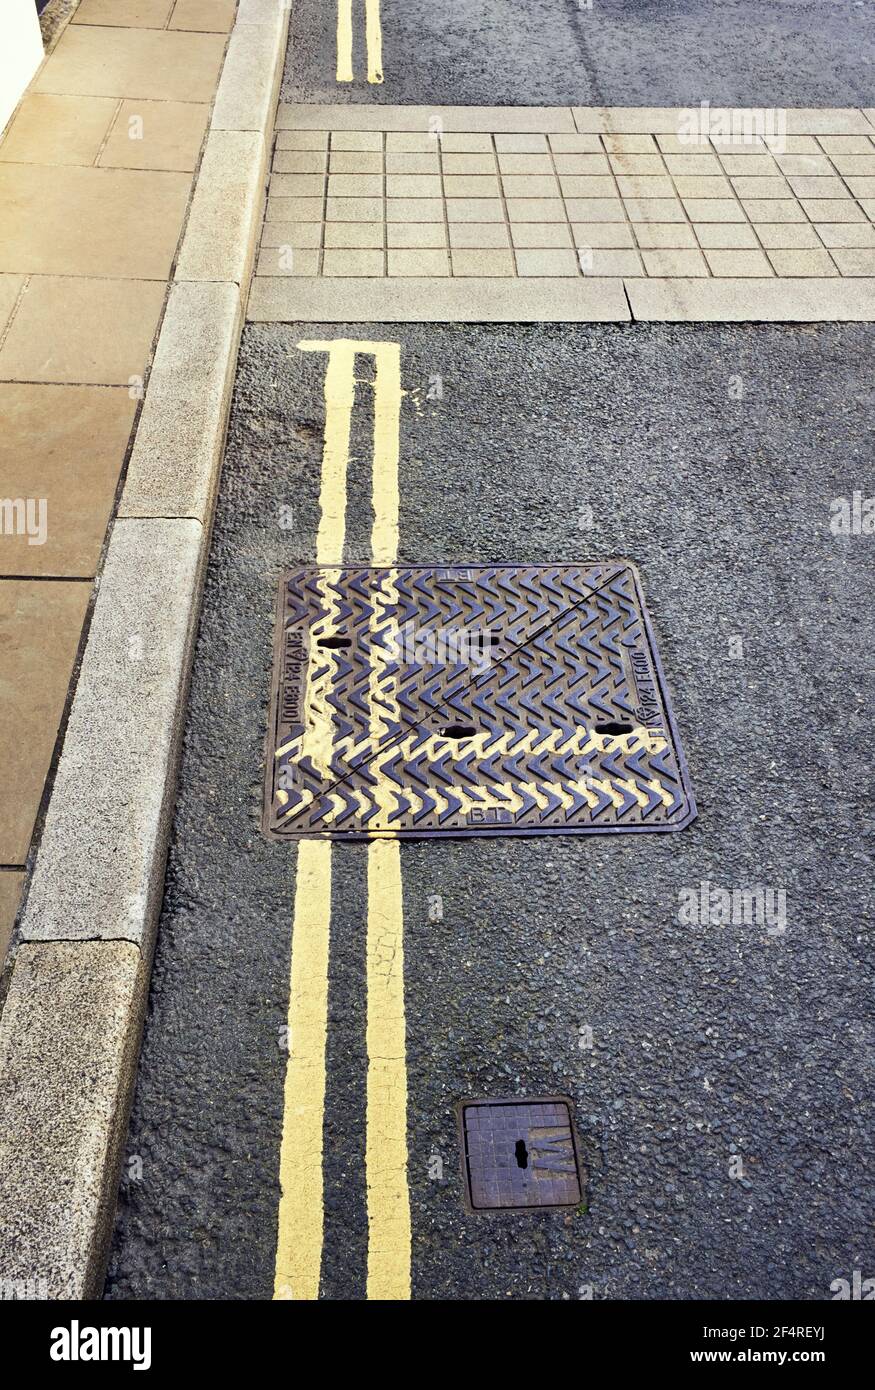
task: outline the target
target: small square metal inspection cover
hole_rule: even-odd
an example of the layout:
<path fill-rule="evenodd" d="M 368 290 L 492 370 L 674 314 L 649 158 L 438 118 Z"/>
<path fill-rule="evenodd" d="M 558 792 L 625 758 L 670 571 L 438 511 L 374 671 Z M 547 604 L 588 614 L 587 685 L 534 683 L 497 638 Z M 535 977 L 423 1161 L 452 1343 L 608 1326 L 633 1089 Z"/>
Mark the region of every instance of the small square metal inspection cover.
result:
<path fill-rule="evenodd" d="M 582 1197 L 579 1168 L 569 1104 L 559 1096 L 523 1100 L 464 1102 L 461 1108 L 463 1160 L 469 1204 L 474 1211 L 514 1208 L 578 1206 Z"/>
<path fill-rule="evenodd" d="M 269 835 L 280 838 L 569 833 L 675 830 L 695 817 L 694 801 L 636 571 L 625 559 L 572 565 L 449 567 L 301 567 L 281 580 L 267 758 L 264 826 Z"/>

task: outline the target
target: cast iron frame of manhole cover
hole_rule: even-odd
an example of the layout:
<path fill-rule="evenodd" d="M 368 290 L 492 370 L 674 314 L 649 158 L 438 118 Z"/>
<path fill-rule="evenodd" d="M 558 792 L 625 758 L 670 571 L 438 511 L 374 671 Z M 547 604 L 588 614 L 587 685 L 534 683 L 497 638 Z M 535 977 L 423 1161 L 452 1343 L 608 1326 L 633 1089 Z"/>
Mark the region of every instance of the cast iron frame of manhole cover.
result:
<path fill-rule="evenodd" d="M 547 1209 L 562 1210 L 577 1208 L 583 1199 L 584 1184 L 570 1098 L 562 1096 L 539 1096 L 520 1098 L 464 1100 L 456 1106 L 466 1207 L 473 1213 Z"/>
<path fill-rule="evenodd" d="M 552 834 L 679 830 L 696 816 L 693 793 L 637 571 L 627 559 L 555 565 L 411 566 L 302 566 L 281 576 L 265 775 L 264 830 L 270 838 L 410 838 L 437 835 Z"/>

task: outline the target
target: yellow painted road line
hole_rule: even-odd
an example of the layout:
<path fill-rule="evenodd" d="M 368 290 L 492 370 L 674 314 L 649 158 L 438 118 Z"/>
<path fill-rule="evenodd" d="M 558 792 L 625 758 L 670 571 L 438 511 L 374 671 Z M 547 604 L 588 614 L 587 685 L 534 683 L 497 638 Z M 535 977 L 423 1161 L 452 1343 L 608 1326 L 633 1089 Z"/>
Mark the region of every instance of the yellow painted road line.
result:
<path fill-rule="evenodd" d="M 367 62 L 368 68 L 367 79 L 370 84 L 379 84 L 383 82 L 382 54 L 382 40 L 380 0 L 366 0 L 366 28 Z"/>
<path fill-rule="evenodd" d="M 323 1237 L 323 1138 L 331 885 L 331 844 L 327 841 L 302 841 L 298 847 L 288 1020 L 289 1050 L 284 1092 L 284 1121 L 280 1160 L 280 1199 L 274 1297 L 278 1299 L 313 1300 L 318 1299 Z"/>
<path fill-rule="evenodd" d="M 336 82 L 351 82 L 353 78 L 352 37 L 352 0 L 337 0 L 336 70 Z"/>
<path fill-rule="evenodd" d="M 297 345 L 303 351 L 328 353 L 328 361 L 324 385 L 325 407 L 325 421 L 320 498 L 320 517 L 316 547 L 316 563 L 320 565 L 341 565 L 345 530 L 346 485 L 349 456 L 351 420 L 355 394 L 355 356 L 358 345 L 349 339 L 326 340 L 304 340 Z"/>
<path fill-rule="evenodd" d="M 318 1299 L 324 1229 L 323 1152 L 332 860 L 330 841 L 302 841 L 298 848 L 289 1007 L 289 1050 L 284 1097 L 284 1121 L 280 1163 L 281 1189 L 275 1287 L 275 1298 Z M 368 849 L 367 1002 L 367 1106 L 366 1175 L 369 1237 L 367 1284 L 368 1298 L 397 1300 L 410 1298 L 411 1241 L 407 1159 L 407 1091 L 403 956 L 403 905 L 399 844 L 391 840 L 372 843 Z M 319 566 L 342 564 L 356 354 L 371 355 L 375 359 L 372 553 L 375 564 L 393 566 L 398 552 L 400 419 L 400 344 L 339 339 L 298 343 L 302 351 L 326 352 L 325 421 L 316 556 Z M 394 699 L 375 652 L 371 683 L 372 735 Z M 312 642 L 304 702 L 309 705 L 319 694 L 313 663 L 327 660 Z M 318 753 L 330 757 L 332 735 L 326 718 Z M 394 601 L 391 575 L 382 601 L 391 609 Z M 375 626 L 383 615 L 375 611 Z"/>
<path fill-rule="evenodd" d="M 373 841 L 368 848 L 367 1012 L 368 1079 L 367 1084 L 366 1167 L 369 1238 L 368 1247 L 367 1297 L 376 1300 L 409 1300 L 411 1275 L 411 1229 L 408 1181 L 406 1033 L 403 944 L 403 902 L 399 844 L 397 840 Z M 374 343 L 367 346 L 375 357 L 372 560 L 376 565 L 391 566 L 398 561 L 401 376 L 399 343 Z M 374 737 L 393 702 L 376 666 L 378 656 L 375 650 L 371 686 L 371 730 Z M 389 792 L 388 779 L 378 772 L 375 796 L 382 801 Z M 391 573 L 384 601 L 390 608 L 394 601 Z"/>
<path fill-rule="evenodd" d="M 353 61 L 352 0 L 337 0 L 336 59 L 336 82 L 352 82 L 354 78 Z M 380 0 L 365 0 L 365 30 L 367 61 L 367 81 L 372 84 L 381 84 L 383 80 L 382 53 L 382 34 Z"/>
<path fill-rule="evenodd" d="M 368 1061 L 366 1164 L 369 1239 L 368 1246 L 367 1298 L 374 1300 L 406 1300 L 410 1298 L 411 1264 L 411 1230 L 407 1167 L 407 1102 L 406 1029 L 404 999 L 403 912 L 399 841 L 378 839 L 368 846 L 367 1015 L 367 1043 Z"/>
<path fill-rule="evenodd" d="M 373 564 L 383 566 L 396 564 L 398 551 L 399 501 L 400 408 L 402 395 L 400 373 L 400 344 L 382 342 L 367 345 L 375 358 L 373 482 L 374 519 L 371 542 Z"/>
<path fill-rule="evenodd" d="M 303 841 L 298 845 L 288 1011 L 288 1056 L 284 1092 L 284 1118 L 280 1157 L 280 1196 L 274 1298 L 312 1301 L 318 1298 L 324 1226 L 323 1177 L 323 1135 L 325 1094 L 332 851 L 330 841 Z M 325 379 L 325 423 L 317 539 L 317 564 L 342 564 L 345 531 L 346 489 L 352 407 L 354 400 L 354 346 L 347 339 L 333 342 L 301 341 L 300 350 L 329 353 Z M 313 672 L 308 664 L 304 702 L 313 688 Z"/>

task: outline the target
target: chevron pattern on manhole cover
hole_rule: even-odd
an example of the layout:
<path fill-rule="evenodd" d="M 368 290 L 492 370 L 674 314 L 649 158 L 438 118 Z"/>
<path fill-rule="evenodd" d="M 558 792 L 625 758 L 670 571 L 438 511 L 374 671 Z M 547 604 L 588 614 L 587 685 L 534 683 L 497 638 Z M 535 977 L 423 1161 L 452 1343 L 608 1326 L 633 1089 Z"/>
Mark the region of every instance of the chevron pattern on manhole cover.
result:
<path fill-rule="evenodd" d="M 577 1206 L 582 1200 L 580 1171 L 569 1101 L 561 1097 L 536 1097 L 528 1099 L 465 1101 L 460 1108 L 463 1168 L 468 1204 L 473 1211 L 528 1208 Z"/>
<path fill-rule="evenodd" d="M 686 826 L 695 815 L 694 801 L 636 571 L 627 560 L 570 565 L 449 567 L 301 567 L 282 576 L 266 771 L 265 831 L 278 838 L 568 833 L 673 830 Z"/>

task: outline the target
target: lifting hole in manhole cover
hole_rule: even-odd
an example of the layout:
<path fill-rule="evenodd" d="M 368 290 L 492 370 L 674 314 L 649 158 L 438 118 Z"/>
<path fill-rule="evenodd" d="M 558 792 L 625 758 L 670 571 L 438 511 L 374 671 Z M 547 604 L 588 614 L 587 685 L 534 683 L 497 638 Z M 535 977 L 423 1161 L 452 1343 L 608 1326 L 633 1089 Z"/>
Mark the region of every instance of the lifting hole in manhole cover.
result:
<path fill-rule="evenodd" d="M 582 1199 L 581 1173 L 569 1099 L 555 1096 L 525 1099 L 465 1101 L 459 1106 L 460 1137 L 467 1203 L 472 1211 L 577 1207 Z"/>

